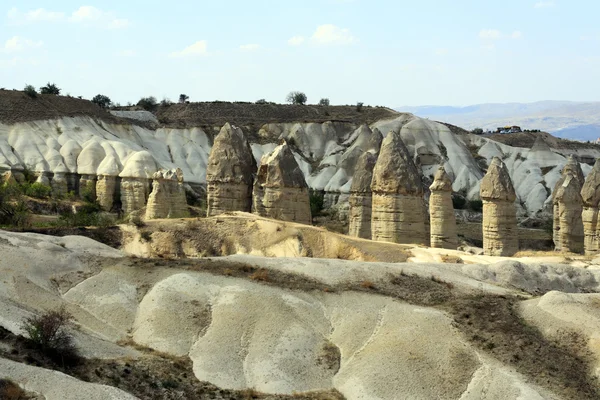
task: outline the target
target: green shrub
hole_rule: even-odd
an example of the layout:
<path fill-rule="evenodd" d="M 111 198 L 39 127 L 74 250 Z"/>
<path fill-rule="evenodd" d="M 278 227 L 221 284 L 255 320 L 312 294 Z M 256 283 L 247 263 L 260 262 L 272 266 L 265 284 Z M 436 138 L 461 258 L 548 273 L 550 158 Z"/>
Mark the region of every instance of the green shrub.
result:
<path fill-rule="evenodd" d="M 30 184 L 25 182 L 22 186 L 23 190 L 23 194 L 27 196 L 39 199 L 46 199 L 51 196 L 52 190 L 50 186 L 37 182 Z"/>
<path fill-rule="evenodd" d="M 0 225 L 5 225 L 10 227 L 14 227 L 22 229 L 27 228 L 31 225 L 31 213 L 26 203 L 22 200 L 21 187 L 17 184 L 8 184 L 6 183 L 0 187 Z"/>
<path fill-rule="evenodd" d="M 88 226 L 105 227 L 110 226 L 112 223 L 111 219 L 106 215 L 101 212 L 100 206 L 96 203 L 85 203 L 74 212 L 70 209 L 61 213 L 59 219 L 59 225 L 74 227 Z"/>
<path fill-rule="evenodd" d="M 31 98 L 36 98 L 37 96 L 37 92 L 34 86 L 30 85 L 26 85 L 24 89 L 24 93 Z"/>
<path fill-rule="evenodd" d="M 306 94 L 302 92 L 296 91 L 291 91 L 286 97 L 286 102 L 293 104 L 302 105 L 306 104 L 307 98 Z"/>
<path fill-rule="evenodd" d="M 40 93 L 43 94 L 59 95 L 61 90 L 60 88 L 59 88 L 53 83 L 48 82 L 46 86 L 40 88 Z"/>
<path fill-rule="evenodd" d="M 85 186 L 86 187 L 81 188 L 80 191 L 80 195 L 82 200 L 89 203 L 95 203 L 97 199 L 96 200 L 95 190 L 95 186 L 93 182 L 87 182 Z"/>
<path fill-rule="evenodd" d="M 320 100 L 318 104 L 321 106 L 329 106 L 330 104 L 330 100 L 327 98 L 324 98 L 320 99 Z"/>
<path fill-rule="evenodd" d="M 456 209 L 464 209 L 466 204 L 466 199 L 460 195 L 456 194 L 452 194 L 452 198 L 453 208 Z"/>
<path fill-rule="evenodd" d="M 482 212 L 483 206 L 483 204 L 481 200 L 471 200 L 468 202 L 468 206 L 470 210 L 478 212 Z"/>
<path fill-rule="evenodd" d="M 358 102 L 356 106 L 356 111 L 358 112 L 362 112 L 363 106 L 363 102 Z"/>
<path fill-rule="evenodd" d="M 309 200 L 310 198 L 310 203 L 311 213 L 312 217 L 319 216 L 321 213 L 323 209 L 324 205 L 324 193 L 321 191 L 312 191 L 311 190 Z"/>

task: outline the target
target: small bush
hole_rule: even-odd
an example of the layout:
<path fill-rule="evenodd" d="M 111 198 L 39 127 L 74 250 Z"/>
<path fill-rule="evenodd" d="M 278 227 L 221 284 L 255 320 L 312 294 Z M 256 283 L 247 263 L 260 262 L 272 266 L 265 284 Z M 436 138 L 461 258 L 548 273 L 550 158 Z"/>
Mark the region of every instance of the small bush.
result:
<path fill-rule="evenodd" d="M 310 196 L 310 203 L 311 213 L 312 217 L 319 216 L 321 213 L 323 209 L 324 205 L 324 193 L 319 191 L 311 191 Z"/>
<path fill-rule="evenodd" d="M 453 194 L 452 197 L 453 208 L 456 209 L 464 209 L 466 204 L 466 199 L 463 197 L 457 194 Z"/>
<path fill-rule="evenodd" d="M 178 102 L 181 104 L 188 102 L 189 98 L 189 96 L 185 94 L 181 94 L 180 93 Z"/>
<path fill-rule="evenodd" d="M 96 94 L 91 101 L 96 104 L 102 108 L 106 108 L 110 107 L 111 103 L 111 101 L 109 97 L 105 95 L 100 94 Z"/>
<path fill-rule="evenodd" d="M 26 183 L 22 185 L 23 189 L 23 193 L 27 196 L 39 199 L 46 199 L 50 197 L 52 193 L 51 187 L 38 182 L 30 184 Z"/>
<path fill-rule="evenodd" d="M 18 386 L 18 385 L 11 381 L 6 379 L 0 379 L 0 399 L 5 400 L 26 400 L 30 398 L 25 391 Z"/>
<path fill-rule="evenodd" d="M 152 96 L 148 96 L 150 97 L 145 97 L 140 99 L 137 104 L 137 106 L 141 107 L 145 110 L 150 111 L 155 111 L 158 105 L 156 98 Z"/>
<path fill-rule="evenodd" d="M 58 310 L 48 311 L 42 314 L 25 319 L 21 327 L 27 334 L 31 343 L 35 345 L 40 351 L 54 358 L 60 357 L 64 364 L 65 359 L 75 359 L 79 356 L 71 335 L 68 331 L 68 327 L 72 326 L 73 316 L 62 306 Z"/>
<path fill-rule="evenodd" d="M 481 200 L 472 200 L 468 202 L 468 206 L 470 210 L 478 212 L 482 212 L 483 206 L 483 204 Z"/>
<path fill-rule="evenodd" d="M 320 100 L 318 104 L 321 106 L 329 106 L 330 104 L 330 100 L 327 98 L 324 98 L 320 99 Z"/>
<path fill-rule="evenodd" d="M 31 98 L 36 98 L 37 96 L 37 92 L 34 86 L 30 85 L 26 85 L 24 89 L 24 93 Z"/>
<path fill-rule="evenodd" d="M 307 97 L 305 93 L 297 91 L 291 91 L 286 97 L 286 102 L 293 104 L 302 105 L 306 104 L 307 100 Z"/>
<path fill-rule="evenodd" d="M 95 187 L 95 186 L 93 182 L 87 182 L 84 188 L 80 189 L 80 198 L 86 202 L 93 204 L 96 202 Z"/>
<path fill-rule="evenodd" d="M 54 83 L 50 83 L 48 82 L 46 86 L 40 88 L 40 93 L 42 94 L 59 95 L 61 90 L 61 89 L 57 87 Z"/>
<path fill-rule="evenodd" d="M 73 227 L 83 227 L 87 226 L 106 227 L 111 225 L 112 223 L 111 219 L 107 216 L 101 213 L 100 206 L 96 203 L 85 203 L 74 212 L 70 209 L 61 213 L 59 219 L 59 224 L 64 226 Z"/>
<path fill-rule="evenodd" d="M 479 135 L 483 134 L 483 129 L 481 128 L 476 128 L 471 131 L 472 134 Z"/>
<path fill-rule="evenodd" d="M 356 111 L 358 112 L 362 112 L 363 108 L 363 102 L 358 102 L 356 106 Z"/>
<path fill-rule="evenodd" d="M 255 100 L 255 104 L 268 104 L 268 102 L 264 99 L 260 99 L 256 101 Z"/>

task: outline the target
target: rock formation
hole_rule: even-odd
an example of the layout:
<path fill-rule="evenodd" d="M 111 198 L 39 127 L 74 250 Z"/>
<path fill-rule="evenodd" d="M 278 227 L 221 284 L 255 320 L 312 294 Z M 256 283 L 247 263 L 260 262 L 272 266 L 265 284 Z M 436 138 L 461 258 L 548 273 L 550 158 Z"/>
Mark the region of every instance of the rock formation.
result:
<path fill-rule="evenodd" d="M 580 165 L 571 154 L 568 158 L 567 162 L 561 172 L 561 176 L 555 185 L 552 194 L 553 216 L 553 239 L 555 246 L 555 250 L 560 251 L 560 216 L 559 206 L 556 199 L 556 195 L 559 189 L 565 181 L 567 174 L 572 174 L 582 187 L 585 181 L 582 169 Z"/>
<path fill-rule="evenodd" d="M 52 189 L 52 195 L 59 197 L 65 196 L 68 192 L 68 187 L 67 178 L 68 170 L 64 164 L 62 166 L 55 168 L 53 176 L 50 185 Z"/>
<path fill-rule="evenodd" d="M 81 175 L 79 183 L 79 196 L 85 197 L 96 198 L 97 169 L 107 154 L 101 144 L 95 140 L 89 140 L 77 158 L 77 162 L 78 168 L 77 172 Z"/>
<path fill-rule="evenodd" d="M 215 140 L 208 159 L 206 176 L 207 184 L 207 215 L 212 216 L 231 211 L 250 211 L 252 202 L 252 191 L 253 177 L 256 170 L 256 163 L 246 138 L 241 129 L 226 123 L 221 129 Z"/>
<path fill-rule="evenodd" d="M 183 185 L 183 172 L 178 168 L 175 170 L 160 170 L 154 173 L 153 178 L 153 188 L 148 200 L 146 211 L 146 219 L 169 218 L 183 218 L 189 215 L 187 207 L 185 192 Z"/>
<path fill-rule="evenodd" d="M 452 183 L 450 178 L 443 167 L 444 166 L 440 166 L 434 177 L 434 181 L 430 187 L 431 194 L 429 200 L 430 224 L 430 246 L 436 248 L 456 249 L 458 245 L 456 222 L 452 200 Z"/>
<path fill-rule="evenodd" d="M 253 189 L 252 211 L 259 215 L 271 218 L 308 224 L 312 223 L 308 186 L 291 150 L 285 141 L 271 152 L 262 157 Z"/>
<path fill-rule="evenodd" d="M 97 170 L 96 197 L 99 204 L 104 210 L 109 211 L 113 208 L 114 200 L 118 193 L 117 182 L 117 178 L 120 168 L 118 161 L 114 156 L 109 155 L 102 161 Z"/>
<path fill-rule="evenodd" d="M 589 173 L 582 188 L 581 193 L 583 204 L 582 220 L 584 231 L 584 247 L 586 255 L 594 255 L 600 253 L 600 226 L 598 226 L 598 216 L 600 204 L 600 158 L 595 163 L 593 168 Z"/>
<path fill-rule="evenodd" d="M 506 166 L 498 157 L 494 157 L 491 162 L 487 172 L 482 181 L 480 188 L 480 196 L 483 202 L 483 245 L 485 254 L 493 256 L 511 256 L 518 251 L 518 235 L 515 203 L 516 197 L 515 191 Z"/>
<path fill-rule="evenodd" d="M 349 235 L 367 239 L 371 239 L 372 194 L 371 191 L 371 183 L 374 169 L 377 159 L 375 155 L 369 152 L 365 152 L 359 157 L 353 177 L 349 199 Z"/>
<path fill-rule="evenodd" d="M 558 205 L 558 209 L 560 229 L 558 231 L 558 242 L 556 246 L 562 251 L 578 253 L 583 252 L 584 236 L 582 218 L 583 202 L 581 194 L 581 186 L 577 178 L 572 173 L 567 173 L 564 177 L 563 183 L 558 189 L 555 195 L 556 204 Z"/>
<path fill-rule="evenodd" d="M 371 232 L 373 240 L 400 243 L 427 244 L 428 239 L 425 230 L 425 221 L 422 180 L 421 176 L 412 159 L 398 132 L 392 130 L 383 141 L 378 159 L 374 168 L 371 186 L 372 194 L 372 215 Z"/>
<path fill-rule="evenodd" d="M 126 215 L 134 211 L 144 208 L 151 190 L 151 179 L 153 175 L 157 170 L 156 162 L 150 153 L 146 151 L 140 151 L 131 155 L 126 161 L 123 170 L 119 175 L 121 179 L 120 193 L 122 210 Z"/>

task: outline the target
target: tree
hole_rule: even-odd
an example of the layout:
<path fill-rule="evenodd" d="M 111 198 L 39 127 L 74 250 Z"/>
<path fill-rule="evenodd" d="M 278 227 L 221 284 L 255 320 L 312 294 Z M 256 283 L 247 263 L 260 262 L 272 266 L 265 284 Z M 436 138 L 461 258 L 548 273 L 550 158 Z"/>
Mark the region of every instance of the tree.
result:
<path fill-rule="evenodd" d="M 483 133 L 483 129 L 481 128 L 476 128 L 472 130 L 471 133 L 478 135 L 484 134 Z"/>
<path fill-rule="evenodd" d="M 61 89 L 57 87 L 54 83 L 50 83 L 48 82 L 46 86 L 40 88 L 40 93 L 43 94 L 59 95 L 61 90 Z"/>
<path fill-rule="evenodd" d="M 361 112 L 363 108 L 363 102 L 357 102 L 356 109 L 357 112 Z"/>
<path fill-rule="evenodd" d="M 161 100 L 160 105 L 164 107 L 168 107 L 172 105 L 174 103 L 170 101 L 171 100 L 165 97 Z"/>
<path fill-rule="evenodd" d="M 34 86 L 28 84 L 28 85 L 25 86 L 24 91 L 25 94 L 32 98 L 36 98 L 37 96 L 37 92 Z"/>
<path fill-rule="evenodd" d="M 185 94 L 180 94 L 179 97 L 179 101 L 177 102 L 181 103 L 185 103 L 188 102 L 189 98 L 189 96 Z"/>
<path fill-rule="evenodd" d="M 153 96 L 148 96 L 150 97 L 145 97 L 140 99 L 136 105 L 148 111 L 152 111 L 155 110 L 158 104 L 156 98 Z"/>
<path fill-rule="evenodd" d="M 102 108 L 106 108 L 110 107 L 111 103 L 112 103 L 109 97 L 105 95 L 99 94 L 97 94 L 91 101 L 96 104 Z"/>
<path fill-rule="evenodd" d="M 321 106 L 329 106 L 330 104 L 330 100 L 327 98 L 324 98 L 320 99 L 320 100 L 318 104 Z"/>
<path fill-rule="evenodd" d="M 307 98 L 306 94 L 302 92 L 296 91 L 292 91 L 287 95 L 286 100 L 288 103 L 295 104 L 303 105 L 306 104 Z"/>
<path fill-rule="evenodd" d="M 255 104 L 267 104 L 267 101 L 264 99 L 260 99 L 256 101 L 255 100 Z"/>

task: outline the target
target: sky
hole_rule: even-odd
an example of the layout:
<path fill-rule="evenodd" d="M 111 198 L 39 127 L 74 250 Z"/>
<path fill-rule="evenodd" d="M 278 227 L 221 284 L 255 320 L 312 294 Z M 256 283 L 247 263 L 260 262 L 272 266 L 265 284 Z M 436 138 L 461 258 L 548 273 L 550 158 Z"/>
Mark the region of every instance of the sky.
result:
<path fill-rule="evenodd" d="M 97 94 L 105 94 L 118 104 L 136 103 L 143 95 L 176 100 L 183 92 L 193 101 L 254 101 L 260 99 L 283 103 L 288 92 L 296 90 L 306 93 L 309 103 L 316 103 L 322 98 L 329 98 L 332 104 L 363 104 L 389 106 L 445 105 L 462 106 L 479 103 L 528 102 L 548 100 L 597 101 L 600 93 L 600 2 L 596 0 L 303 0 L 223 0 L 121 1 L 105 0 L 101 2 L 0 0 L 0 87 L 21 89 L 27 84 L 39 87 L 54 81 L 65 94 L 90 98 Z"/>

